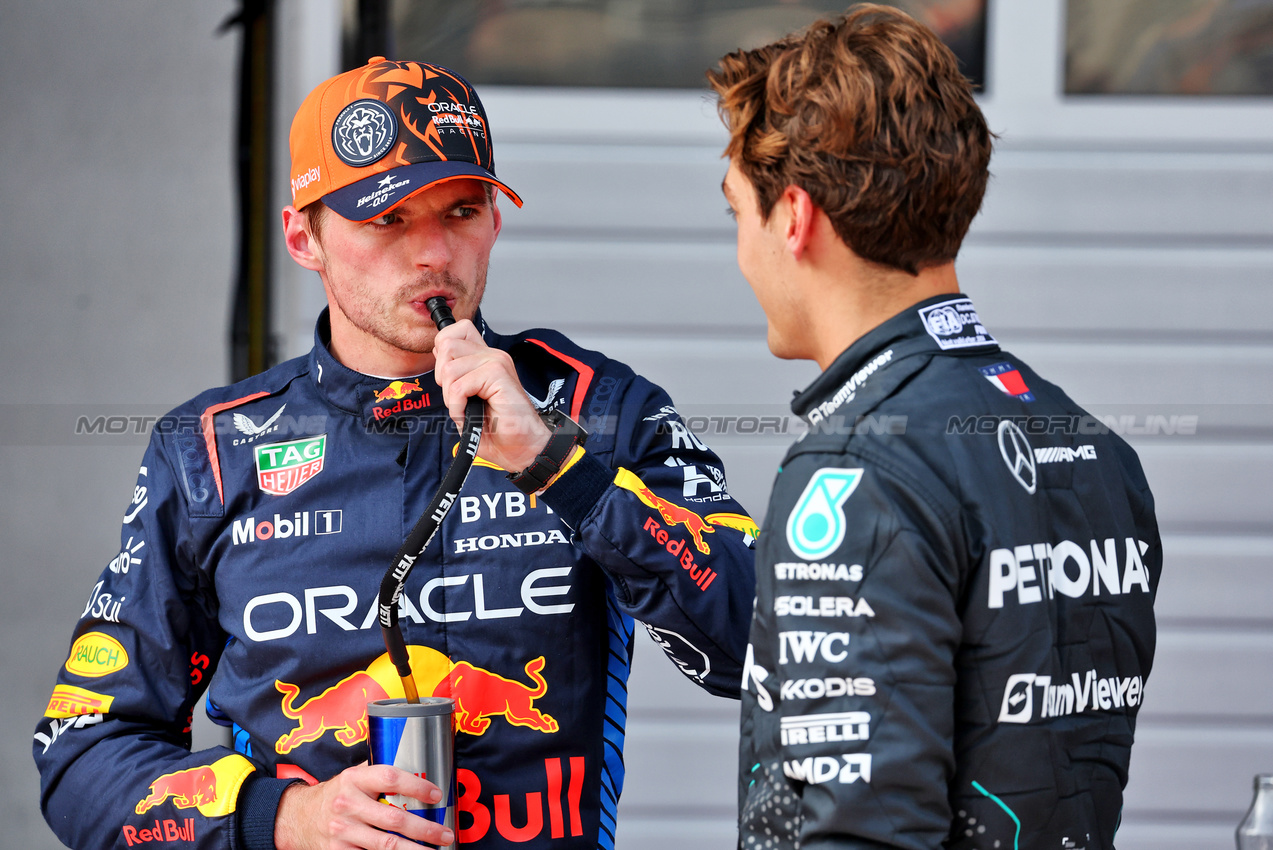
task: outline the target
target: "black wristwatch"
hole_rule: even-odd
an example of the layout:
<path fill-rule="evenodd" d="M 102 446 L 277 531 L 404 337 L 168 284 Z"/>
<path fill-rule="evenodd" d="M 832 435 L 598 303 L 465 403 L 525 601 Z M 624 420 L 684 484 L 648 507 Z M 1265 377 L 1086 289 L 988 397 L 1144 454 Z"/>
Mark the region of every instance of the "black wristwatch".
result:
<path fill-rule="evenodd" d="M 542 419 L 553 431 L 542 453 L 537 456 L 531 464 L 518 473 L 508 473 L 507 478 L 520 490 L 528 495 L 538 491 L 561 470 L 562 466 L 571 455 L 575 447 L 584 445 L 588 435 L 584 429 L 560 410 L 554 410 L 542 415 Z"/>

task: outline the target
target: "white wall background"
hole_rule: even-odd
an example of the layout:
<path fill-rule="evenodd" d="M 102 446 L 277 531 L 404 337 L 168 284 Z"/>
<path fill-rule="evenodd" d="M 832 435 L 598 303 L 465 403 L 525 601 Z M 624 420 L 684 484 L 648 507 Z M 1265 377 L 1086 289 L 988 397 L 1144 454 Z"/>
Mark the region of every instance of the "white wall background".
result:
<path fill-rule="evenodd" d="M 1125 417 L 1140 429 L 1154 416 L 1198 416 L 1191 434 L 1131 435 L 1156 493 L 1167 550 L 1159 606 L 1161 642 L 1140 725 L 1119 845 L 1124 850 L 1229 848 L 1257 771 L 1273 771 L 1273 498 L 1273 100 L 1061 99 L 1061 0 L 991 0 L 990 91 L 980 102 L 1000 136 L 988 198 L 958 263 L 961 279 L 999 340 L 1098 414 Z M 95 574 L 111 558 L 144 438 L 75 437 L 77 415 L 156 413 L 223 379 L 234 240 L 231 151 L 237 37 L 212 34 L 234 2 L 0 0 L 0 275 L 8 305 L 0 314 L 0 481 L 5 593 L 0 595 L 0 655 L 8 687 L 0 688 L 0 811 L 7 845 L 37 848 L 58 846 L 39 817 L 27 735 L 41 713 Z M 548 324 L 627 362 L 668 388 L 686 415 L 784 415 L 791 391 L 812 379 L 811 364 L 776 362 L 765 349 L 763 317 L 734 266 L 733 231 L 719 192 L 724 134 L 705 95 L 491 88 L 482 92 L 495 130 L 498 172 L 528 200 L 524 210 L 505 208 L 505 228 L 492 261 L 486 316 L 498 330 Z M 619 837 L 620 847 L 727 848 L 733 844 L 737 703 L 702 696 L 641 637 L 639 656 L 631 685 L 628 773 Z M 285 163 L 289 116 L 312 85 L 336 70 L 338 0 L 283 0 L 278 162 Z M 759 515 L 787 436 L 712 434 L 739 499 Z M 287 356 L 307 350 L 322 293 L 315 278 L 290 265 L 279 243 L 279 332 Z M 279 206 L 287 200 L 286 176 L 279 167 Z"/>
<path fill-rule="evenodd" d="M 227 327 L 235 248 L 231 153 L 238 36 L 217 37 L 216 28 L 239 4 L 229 1 L 107 0 L 103 2 L 3 0 L 0 4 L 0 292 L 0 542 L 0 846 L 36 850 L 60 846 L 38 812 L 38 776 L 31 758 L 31 737 L 69 648 L 70 630 L 84 607 L 97 573 L 118 553 L 120 520 L 128 501 L 147 436 L 76 437 L 75 422 L 80 415 L 154 416 L 227 377 Z"/>

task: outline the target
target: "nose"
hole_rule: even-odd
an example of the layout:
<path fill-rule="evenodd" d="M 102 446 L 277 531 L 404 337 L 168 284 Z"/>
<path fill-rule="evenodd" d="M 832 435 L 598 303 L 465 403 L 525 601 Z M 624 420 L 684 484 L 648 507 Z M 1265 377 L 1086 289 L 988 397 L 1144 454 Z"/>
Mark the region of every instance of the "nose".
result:
<path fill-rule="evenodd" d="M 406 239 L 412 262 L 418 268 L 437 271 L 446 270 L 453 258 L 453 253 L 450 240 L 451 236 L 443 224 L 431 217 L 423 217 L 413 222 L 407 230 Z"/>

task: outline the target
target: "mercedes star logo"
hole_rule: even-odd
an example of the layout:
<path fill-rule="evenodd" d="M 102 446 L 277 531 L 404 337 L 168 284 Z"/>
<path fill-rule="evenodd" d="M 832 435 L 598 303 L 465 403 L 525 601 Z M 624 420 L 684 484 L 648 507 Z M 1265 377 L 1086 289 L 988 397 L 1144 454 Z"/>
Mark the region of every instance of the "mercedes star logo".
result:
<path fill-rule="evenodd" d="M 1001 421 L 998 427 L 998 443 L 1001 454 L 1009 470 L 1014 477 L 1028 493 L 1034 494 L 1037 487 L 1037 470 L 1033 451 L 1024 433 L 1012 422 L 1006 419 Z"/>

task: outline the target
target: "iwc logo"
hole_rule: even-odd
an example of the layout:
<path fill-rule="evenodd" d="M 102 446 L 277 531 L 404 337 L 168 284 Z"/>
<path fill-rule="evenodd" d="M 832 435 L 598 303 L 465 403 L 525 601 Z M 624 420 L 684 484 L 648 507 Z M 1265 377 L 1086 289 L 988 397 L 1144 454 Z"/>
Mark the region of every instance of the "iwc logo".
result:
<path fill-rule="evenodd" d="M 396 139 L 398 128 L 394 114 L 385 104 L 373 99 L 362 99 L 349 104 L 340 112 L 333 125 L 332 132 L 332 146 L 338 157 L 346 164 L 355 167 L 362 167 L 377 161 L 389 151 Z"/>
<path fill-rule="evenodd" d="M 863 469 L 847 469 L 825 468 L 817 471 L 809 482 L 788 519 L 786 531 L 788 544 L 795 554 L 805 560 L 815 560 L 834 552 L 843 541 L 846 533 L 846 524 L 842 506 L 859 484 L 863 473 Z"/>

